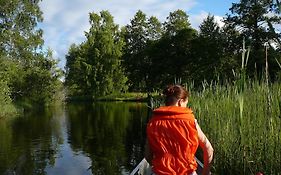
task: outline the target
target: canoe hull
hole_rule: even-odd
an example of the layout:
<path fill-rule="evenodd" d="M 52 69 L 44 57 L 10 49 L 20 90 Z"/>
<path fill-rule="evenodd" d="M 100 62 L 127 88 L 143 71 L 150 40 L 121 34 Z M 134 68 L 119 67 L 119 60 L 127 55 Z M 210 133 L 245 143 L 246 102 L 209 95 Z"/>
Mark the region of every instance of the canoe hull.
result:
<path fill-rule="evenodd" d="M 148 162 L 147 162 L 145 158 L 135 167 L 135 169 L 129 174 L 132 175 L 153 175 L 153 173 L 151 167 Z M 196 173 L 198 174 L 196 175 L 201 175 L 202 173 L 203 167 L 203 163 L 199 160 L 196 158 L 195 158 L 197 162 L 198 165 Z"/>

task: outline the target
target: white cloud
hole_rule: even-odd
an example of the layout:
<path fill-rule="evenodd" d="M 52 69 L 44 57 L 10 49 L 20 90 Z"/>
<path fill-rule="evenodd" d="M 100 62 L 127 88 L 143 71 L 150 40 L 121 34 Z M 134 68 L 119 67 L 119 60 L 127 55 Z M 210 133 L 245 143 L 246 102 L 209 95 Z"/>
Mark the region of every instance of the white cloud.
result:
<path fill-rule="evenodd" d="M 198 29 L 200 25 L 203 21 L 205 19 L 206 19 L 209 13 L 205 11 L 202 11 L 198 14 L 190 15 L 190 21 L 192 26 L 196 29 Z M 223 27 L 224 26 L 223 17 L 221 16 L 214 15 L 215 22 L 217 23 L 219 27 Z M 211 15 L 213 15 L 212 13 Z"/>
<path fill-rule="evenodd" d="M 200 24 L 202 23 L 205 18 L 207 18 L 208 14 L 206 11 L 202 11 L 198 14 L 190 15 L 190 22 L 193 28 L 194 27 L 196 29 L 198 29 Z"/>
<path fill-rule="evenodd" d="M 62 67 L 65 63 L 64 57 L 68 50 L 69 46 L 73 43 L 81 43 L 84 39 L 84 31 L 88 31 L 89 27 L 88 13 L 93 12 L 97 13 L 103 10 L 108 10 L 113 16 L 116 23 L 122 26 L 128 24 L 135 14 L 139 9 L 149 16 L 156 16 L 159 20 L 164 21 L 169 14 L 171 12 L 178 9 L 182 9 L 186 11 L 190 10 L 196 4 L 195 0 L 140 0 L 136 1 L 132 0 L 120 0 L 118 1 L 102 0 L 46 0 L 40 3 L 40 6 L 43 12 L 44 22 L 40 26 L 44 31 L 45 46 L 51 48 L 56 54 L 54 55 L 59 57 L 61 61 L 59 65 Z"/>
<path fill-rule="evenodd" d="M 223 17 L 221 16 L 216 16 L 215 14 L 214 18 L 219 27 L 223 27 L 225 23 L 223 21 Z"/>

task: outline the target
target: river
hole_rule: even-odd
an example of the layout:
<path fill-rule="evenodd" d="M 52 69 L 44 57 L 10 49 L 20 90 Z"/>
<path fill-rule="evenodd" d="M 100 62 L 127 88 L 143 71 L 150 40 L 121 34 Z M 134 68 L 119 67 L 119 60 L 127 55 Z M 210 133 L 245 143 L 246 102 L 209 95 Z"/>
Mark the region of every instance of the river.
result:
<path fill-rule="evenodd" d="M 27 112 L 23 115 L 0 120 L 0 174 L 24 174 L 29 175 L 34 174 L 59 175 L 111 175 L 118 174 L 125 175 L 129 173 L 143 157 L 143 147 L 145 140 L 145 128 L 149 111 L 145 103 L 104 102 L 99 102 L 95 103 L 75 103 L 39 110 Z"/>

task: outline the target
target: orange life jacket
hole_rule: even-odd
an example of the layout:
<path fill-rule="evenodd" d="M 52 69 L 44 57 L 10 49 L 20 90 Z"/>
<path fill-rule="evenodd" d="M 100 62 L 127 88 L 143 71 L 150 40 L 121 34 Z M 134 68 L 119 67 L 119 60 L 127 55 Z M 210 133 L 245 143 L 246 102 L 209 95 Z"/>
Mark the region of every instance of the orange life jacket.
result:
<path fill-rule="evenodd" d="M 158 175 L 184 175 L 189 174 L 193 172 L 197 169 L 197 164 L 195 158 L 195 153 L 198 147 L 199 143 L 198 138 L 198 134 L 195 123 L 195 119 L 192 110 L 188 108 L 173 106 L 163 106 L 153 111 L 153 116 L 149 122 L 147 126 L 147 136 L 150 149 L 153 155 L 152 164 L 153 172 Z"/>

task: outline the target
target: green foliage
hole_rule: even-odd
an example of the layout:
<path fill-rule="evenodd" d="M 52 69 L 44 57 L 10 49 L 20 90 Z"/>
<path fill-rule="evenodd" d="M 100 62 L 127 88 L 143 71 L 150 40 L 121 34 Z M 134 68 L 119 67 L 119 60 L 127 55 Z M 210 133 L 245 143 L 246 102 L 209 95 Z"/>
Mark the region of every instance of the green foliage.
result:
<path fill-rule="evenodd" d="M 226 65 L 223 59 L 225 58 L 224 49 L 223 35 L 217 23 L 215 22 L 214 17 L 209 15 L 202 23 L 199 27 L 199 35 L 192 42 L 191 47 L 192 57 L 197 59 L 194 59 L 194 64 L 191 68 L 191 76 L 194 80 L 196 85 L 200 84 L 203 80 L 209 82 L 216 79 L 227 73 L 226 70 L 230 71 L 231 69 L 230 65 Z"/>
<path fill-rule="evenodd" d="M 147 49 L 150 58 L 152 63 L 151 70 L 151 82 L 150 86 L 154 89 L 158 89 L 163 87 L 167 84 L 173 83 L 175 78 L 181 78 L 185 81 L 189 80 L 191 71 L 191 69 L 194 65 L 194 58 L 191 57 L 191 48 L 193 39 L 196 37 L 196 31 L 190 27 L 187 14 L 181 10 L 177 10 L 169 15 L 166 22 L 164 22 L 164 34 L 162 38 L 161 38 Z"/>
<path fill-rule="evenodd" d="M 37 23 L 43 20 L 41 11 L 38 4 L 40 0 L 32 1 L 27 1 L 11 0 L 13 1 L 2 0 L 0 3 L 0 9 L 1 13 L 0 18 L 1 25 L 0 26 L 0 60 L 1 64 L 0 68 L 0 72 L 5 78 L 2 80 L 7 88 L 0 89 L 0 94 L 6 94 L 7 98 L 11 99 L 15 102 L 24 101 L 32 104 L 33 103 L 40 105 L 49 103 L 53 98 L 58 89 L 60 83 L 59 78 L 61 75 L 61 71 L 56 66 L 56 62 L 52 57 L 51 51 L 46 52 L 42 50 L 43 39 L 42 38 L 42 30 L 35 28 L 37 27 Z"/>
<path fill-rule="evenodd" d="M 99 15 L 95 13 L 90 13 L 90 21 L 91 27 L 88 33 L 86 31 L 86 36 L 87 40 L 79 46 L 72 45 L 66 58 L 67 59 L 66 70 L 66 85 L 68 88 L 68 94 L 71 96 L 89 96 L 94 98 L 105 95 L 117 92 L 126 91 L 128 87 L 124 84 L 127 82 L 127 78 L 124 73 L 121 63 L 122 50 L 124 43 L 120 35 L 119 27 L 114 23 L 113 18 L 108 11 L 102 11 Z"/>
<path fill-rule="evenodd" d="M 180 31 L 191 27 L 191 26 L 188 20 L 188 15 L 182 10 L 177 10 L 175 11 L 170 13 L 168 17 L 166 22 L 164 22 L 164 28 L 165 32 L 164 33 L 169 36 L 173 36 L 177 34 Z"/>
<path fill-rule="evenodd" d="M 1 0 L 0 8 L 1 14 L 0 19 L 1 23 L 0 28 L 0 49 L 2 53 L 9 56 L 14 59 L 21 60 L 21 64 L 28 65 L 32 63 L 32 59 L 34 56 L 34 51 L 42 46 L 43 42 L 42 35 L 42 30 L 36 28 L 38 22 L 42 22 L 43 18 L 38 4 L 39 0 L 32 1 L 8 0 Z"/>
<path fill-rule="evenodd" d="M 152 16 L 153 17 L 147 18 L 146 16 L 142 11 L 138 11 L 135 15 L 133 19 L 131 20 L 130 24 L 126 25 L 123 30 L 123 34 L 126 44 L 124 48 L 124 54 L 122 58 L 124 62 L 126 73 L 129 79 L 130 91 L 150 91 L 149 86 L 150 88 L 151 82 L 151 70 L 152 62 L 147 51 L 151 45 L 152 45 L 156 42 L 161 38 L 162 32 L 161 24 L 157 18 Z"/>
<path fill-rule="evenodd" d="M 167 84 L 173 83 L 175 79 L 179 79 L 184 82 L 193 82 L 196 87 L 200 86 L 202 82 L 208 82 L 217 81 L 221 83 L 236 81 L 236 72 L 240 72 L 242 45 L 243 37 L 251 51 L 248 56 L 247 75 L 251 78 L 256 78 L 261 79 L 264 71 L 265 63 L 265 55 L 264 44 L 267 42 L 270 46 L 267 52 L 270 77 L 272 81 L 276 81 L 280 75 L 278 64 L 276 60 L 280 61 L 281 56 L 280 47 L 280 34 L 276 29 L 276 24 L 280 23 L 279 11 L 274 1 L 245 1 L 243 0 L 238 3 L 234 3 L 229 13 L 225 19 L 225 24 L 221 29 L 215 21 L 214 16 L 210 15 L 204 20 L 197 31 L 191 27 L 188 19 L 188 15 L 182 10 L 178 10 L 171 12 L 164 22 L 160 23 L 156 17 L 147 17 L 146 14 L 139 10 L 132 19 L 129 24 L 122 28 L 120 33 L 117 29 L 112 29 L 113 33 L 105 33 L 106 29 L 114 26 L 112 17 L 108 17 L 109 13 L 101 15 L 91 14 L 90 21 L 92 26 L 90 32 L 86 33 L 87 41 L 77 46 L 73 45 L 70 49 L 67 58 L 67 75 L 66 81 L 69 91 L 69 95 L 82 96 L 94 96 L 92 87 L 106 89 L 110 81 L 105 83 L 102 81 L 109 78 L 105 76 L 101 81 L 100 67 L 104 68 L 103 64 L 107 65 L 111 65 L 111 62 L 98 63 L 106 56 L 106 50 L 110 50 L 111 37 L 115 38 L 116 42 L 123 40 L 118 48 L 122 48 L 117 55 L 122 55 L 122 71 L 128 78 L 127 84 L 130 91 L 137 92 L 151 92 L 160 89 Z M 103 93 L 98 89 L 94 90 L 100 95 L 109 93 L 113 93 L 109 90 Z M 105 66 L 108 71 L 110 66 Z M 96 64 L 95 69 L 92 66 Z M 96 71 L 94 74 L 92 70 Z"/>
<path fill-rule="evenodd" d="M 187 63 L 190 61 L 189 59 L 191 40 L 195 37 L 196 31 L 190 27 L 190 24 L 188 20 L 188 16 L 183 10 L 178 10 L 170 14 L 162 25 L 156 17 L 147 18 L 143 12 L 139 11 L 136 14 L 129 25 L 124 28 L 124 36 L 126 44 L 125 46 L 123 58 L 126 72 L 128 76 L 130 84 L 130 90 L 152 92 L 167 83 L 173 82 L 175 77 L 187 77 L 188 75 L 186 68 Z"/>
<path fill-rule="evenodd" d="M 15 108 L 12 104 L 12 99 L 10 97 L 10 91 L 8 86 L 3 77 L 0 74 L 0 90 L 1 88 L 0 95 L 0 118 L 6 116 L 10 115 L 14 115 L 16 112 Z"/>
<path fill-rule="evenodd" d="M 16 112 L 14 107 L 12 103 L 12 99 L 10 97 L 11 93 L 10 88 L 8 85 L 11 79 L 10 74 L 11 70 L 15 69 L 15 63 L 7 60 L 2 57 L 0 57 L 0 118 L 4 116 L 10 115 L 15 113 Z"/>

